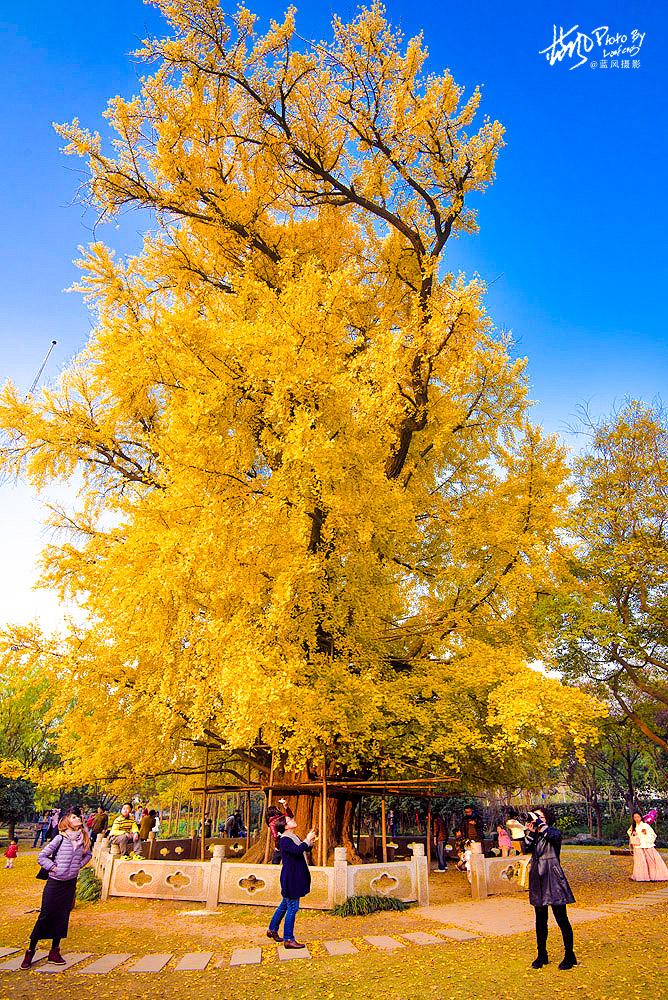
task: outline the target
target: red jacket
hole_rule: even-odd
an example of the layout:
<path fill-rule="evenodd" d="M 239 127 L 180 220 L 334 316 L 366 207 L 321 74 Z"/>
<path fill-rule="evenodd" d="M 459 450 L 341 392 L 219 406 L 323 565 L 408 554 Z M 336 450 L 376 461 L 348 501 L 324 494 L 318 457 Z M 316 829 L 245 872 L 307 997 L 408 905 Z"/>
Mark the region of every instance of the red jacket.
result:
<path fill-rule="evenodd" d="M 7 848 L 4 855 L 6 857 L 9 859 L 17 858 L 18 849 L 18 845 L 14 844 L 10 844 Z"/>

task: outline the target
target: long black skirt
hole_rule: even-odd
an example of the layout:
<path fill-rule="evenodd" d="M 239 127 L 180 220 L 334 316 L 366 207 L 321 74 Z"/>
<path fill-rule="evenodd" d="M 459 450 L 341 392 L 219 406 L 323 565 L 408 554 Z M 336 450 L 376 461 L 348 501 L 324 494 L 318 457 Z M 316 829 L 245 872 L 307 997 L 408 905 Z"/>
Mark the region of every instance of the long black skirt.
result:
<path fill-rule="evenodd" d="M 77 878 L 62 881 L 52 878 L 48 878 L 45 885 L 42 898 L 40 913 L 36 921 L 33 931 L 32 936 L 39 939 L 56 938 L 65 938 L 68 932 L 69 918 L 74 904 Z"/>

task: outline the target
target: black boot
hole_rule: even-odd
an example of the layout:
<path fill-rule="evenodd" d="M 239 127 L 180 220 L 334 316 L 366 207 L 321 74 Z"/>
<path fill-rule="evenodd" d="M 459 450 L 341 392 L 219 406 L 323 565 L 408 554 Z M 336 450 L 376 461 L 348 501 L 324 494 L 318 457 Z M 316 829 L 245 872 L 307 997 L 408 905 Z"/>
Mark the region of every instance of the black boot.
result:
<path fill-rule="evenodd" d="M 575 955 L 573 951 L 566 953 L 563 958 L 558 967 L 561 970 L 568 970 L 572 968 L 577 965 L 577 960 Z"/>
<path fill-rule="evenodd" d="M 535 960 L 532 962 L 531 967 L 534 969 L 539 969 L 548 964 L 548 956 L 547 952 L 539 952 Z"/>

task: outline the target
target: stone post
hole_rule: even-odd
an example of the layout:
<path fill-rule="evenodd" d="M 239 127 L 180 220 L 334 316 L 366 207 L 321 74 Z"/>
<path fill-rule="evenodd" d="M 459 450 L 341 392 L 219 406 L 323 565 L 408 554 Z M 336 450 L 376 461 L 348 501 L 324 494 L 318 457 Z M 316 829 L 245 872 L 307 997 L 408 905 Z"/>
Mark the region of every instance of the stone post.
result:
<path fill-rule="evenodd" d="M 486 859 L 482 853 L 472 853 L 470 857 L 472 898 L 478 900 L 487 898 L 488 895 Z"/>
<path fill-rule="evenodd" d="M 348 865 L 346 847 L 336 847 L 334 850 L 334 871 L 333 906 L 343 904 L 347 898 L 347 873 Z"/>
<path fill-rule="evenodd" d="M 413 855 L 412 862 L 414 866 L 415 875 L 417 890 L 417 901 L 419 906 L 429 906 L 429 890 L 427 861 L 424 844 L 418 843 L 408 845 Z"/>
<path fill-rule="evenodd" d="M 114 865 L 120 860 L 120 847 L 116 844 L 112 844 L 109 852 L 101 856 L 101 860 L 104 867 L 102 881 L 101 898 L 102 902 L 108 898 L 110 889 Z"/>
<path fill-rule="evenodd" d="M 206 909 L 214 911 L 217 909 L 225 850 L 224 845 L 215 845 L 213 848 L 212 857 L 209 863 L 209 878 L 207 890 L 206 905 Z"/>

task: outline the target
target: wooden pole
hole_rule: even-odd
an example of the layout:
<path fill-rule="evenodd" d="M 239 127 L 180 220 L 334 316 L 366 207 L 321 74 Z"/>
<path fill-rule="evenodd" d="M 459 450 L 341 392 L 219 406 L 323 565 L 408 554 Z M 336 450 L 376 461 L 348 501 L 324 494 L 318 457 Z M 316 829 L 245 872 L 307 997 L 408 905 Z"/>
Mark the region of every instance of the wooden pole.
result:
<path fill-rule="evenodd" d="M 273 795 L 273 790 L 271 786 L 273 785 L 274 761 L 274 756 L 272 750 L 270 765 L 269 788 L 267 800 L 267 808 L 272 805 Z M 269 860 L 269 856 L 271 849 L 272 839 L 270 827 L 267 826 L 266 840 L 263 863 L 267 864 Z"/>
<path fill-rule="evenodd" d="M 250 847 L 250 836 L 251 814 L 251 795 L 250 790 L 246 790 L 246 797 L 246 851 L 248 851 Z M 250 785 L 251 777 L 251 765 L 249 761 L 248 768 L 248 785 Z"/>
<path fill-rule="evenodd" d="M 386 824 L 386 800 L 383 794 L 381 801 L 381 829 L 382 851 L 382 857 L 383 863 L 387 864 L 387 847 Z"/>
<path fill-rule="evenodd" d="M 362 820 L 362 809 L 363 797 L 360 795 L 357 827 L 357 845 L 356 850 L 359 855 L 360 849 L 361 834 Z"/>
<path fill-rule="evenodd" d="M 209 750 L 207 745 L 205 753 L 205 763 L 204 790 L 202 794 L 202 805 L 200 847 L 200 858 L 202 861 L 206 860 L 206 833 L 205 826 L 207 799 L 208 771 L 209 763 Z"/>
<path fill-rule="evenodd" d="M 171 826 L 172 822 L 174 807 L 174 802 L 175 796 L 173 790 L 172 792 L 169 810 L 169 823 L 164 823 L 164 833 L 162 834 L 164 837 L 168 837 L 171 830 Z M 164 822 L 164 816 L 163 819 Z"/>
<path fill-rule="evenodd" d="M 431 839 L 432 817 L 432 810 L 431 797 L 428 800 L 427 822 L 426 835 L 426 852 L 428 872 L 431 870 Z"/>
<path fill-rule="evenodd" d="M 322 790 L 321 809 L 322 819 L 320 835 L 321 835 L 321 865 L 326 867 L 328 854 L 328 835 L 327 812 L 327 792 L 326 769 L 326 758 L 323 758 L 323 765 Z"/>

